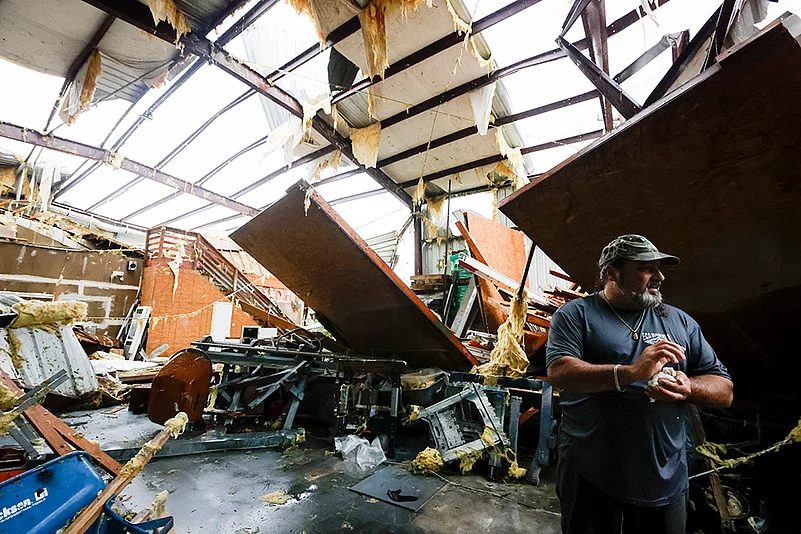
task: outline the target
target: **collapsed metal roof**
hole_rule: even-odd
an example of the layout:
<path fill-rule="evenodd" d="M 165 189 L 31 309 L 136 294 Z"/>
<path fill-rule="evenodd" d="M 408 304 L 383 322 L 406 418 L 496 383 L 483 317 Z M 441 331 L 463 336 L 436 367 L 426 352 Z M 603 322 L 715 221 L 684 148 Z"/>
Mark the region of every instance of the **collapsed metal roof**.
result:
<path fill-rule="evenodd" d="M 355 75 L 369 71 L 357 7 L 339 12 L 325 19 L 325 41 L 321 43 L 309 23 L 306 31 L 290 36 L 281 27 L 301 16 L 279 1 L 176 1 L 192 31 L 179 40 L 171 25 L 154 23 L 147 2 L 124 4 L 107 0 L 26 1 L 7 0 L 0 4 L 0 55 L 38 71 L 66 77 L 60 96 L 96 48 L 103 67 L 92 103 L 97 107 L 120 98 L 132 103 L 106 122 L 112 127 L 105 136 L 80 131 L 81 117 L 73 128 L 52 128 L 56 107 L 45 125 L 22 125 L 51 135 L 38 136 L 6 124 L 0 134 L 68 154 L 72 175 L 55 186 L 55 202 L 129 224 L 147 227 L 165 224 L 182 228 L 228 230 L 242 225 L 300 176 L 314 181 L 314 170 L 337 150 L 345 154 L 340 172 L 324 171 L 316 188 L 335 205 L 390 193 L 411 211 L 412 195 L 420 179 L 427 183 L 427 195 L 461 194 L 507 187 L 512 181 L 508 174 L 492 172 L 501 161 L 511 166 L 499 143 L 518 148 L 525 159 L 517 174 L 538 175 L 622 121 L 609 105 L 599 115 L 599 92 L 568 59 L 568 53 L 552 44 L 559 25 L 571 8 L 548 0 L 499 1 L 471 7 L 460 1 L 437 0 L 406 12 L 390 11 L 386 23 L 388 66 L 382 78 Z M 645 27 L 665 11 L 665 19 L 687 7 L 686 0 L 659 0 L 643 7 L 640 2 L 619 2 L 601 9 L 585 39 L 578 24 L 564 35 L 578 49 L 588 49 L 633 95 L 644 99 L 671 63 L 670 50 L 678 51 L 688 39 L 677 32 L 663 38 L 661 26 L 644 36 Z M 280 151 L 265 156 L 271 137 L 289 117 L 303 117 L 303 105 L 322 92 L 328 92 L 342 120 L 320 110 L 308 138 L 294 149 L 288 166 Z M 376 167 L 366 167 L 351 154 L 350 129 L 381 123 Z M 523 45 L 498 53 L 505 30 L 522 27 L 532 28 Z M 487 135 L 479 135 L 475 113 L 482 99 L 491 103 Z M 168 69 L 173 79 L 160 89 L 149 89 L 149 74 L 156 74 L 155 84 Z M 622 34 L 629 44 L 634 35 L 644 35 L 642 47 L 615 44 Z M 454 27 L 460 21 L 470 28 L 469 39 Z M 717 4 L 702 5 L 702 21 Z M 74 141 L 90 141 L 94 151 Z M 374 102 L 373 114 L 368 113 L 369 95 Z M 701 22 L 692 22 L 691 32 L 695 33 Z M 764 2 L 746 2 L 760 9 Z M 339 196 L 333 191 L 356 191 Z"/>

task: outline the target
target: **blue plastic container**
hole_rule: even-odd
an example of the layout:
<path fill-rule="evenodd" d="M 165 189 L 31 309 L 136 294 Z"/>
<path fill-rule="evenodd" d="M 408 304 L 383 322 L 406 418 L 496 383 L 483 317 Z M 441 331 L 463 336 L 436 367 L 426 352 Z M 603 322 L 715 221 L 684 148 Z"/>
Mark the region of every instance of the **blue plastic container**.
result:
<path fill-rule="evenodd" d="M 90 504 L 105 487 L 105 483 L 91 463 L 91 455 L 81 451 L 69 454 L 46 463 L 0 484 L 0 534 L 54 534 L 72 520 L 79 511 Z M 159 531 L 167 533 L 172 527 L 173 518 L 169 517 L 135 525 L 126 521 L 111 509 L 115 495 L 106 502 L 104 514 L 86 534 L 148 534 Z"/>
<path fill-rule="evenodd" d="M 53 460 L 0 484 L 0 534 L 53 534 L 75 516 L 78 511 L 92 502 L 106 485 L 91 463 L 91 456 L 85 452 L 75 452 Z"/>

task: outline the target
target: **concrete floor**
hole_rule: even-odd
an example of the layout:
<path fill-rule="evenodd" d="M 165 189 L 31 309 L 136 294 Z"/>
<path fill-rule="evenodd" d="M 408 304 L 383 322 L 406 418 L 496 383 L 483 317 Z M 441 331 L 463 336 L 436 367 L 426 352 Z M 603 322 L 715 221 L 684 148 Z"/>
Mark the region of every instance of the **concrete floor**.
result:
<path fill-rule="evenodd" d="M 540 486 L 492 484 L 480 475 L 462 476 L 455 472 L 446 472 L 447 478 L 466 486 L 504 495 L 503 499 L 446 484 L 417 513 L 353 493 L 348 488 L 381 468 L 365 471 L 327 452 L 330 447 L 325 440 L 314 438 L 310 430 L 308 441 L 295 450 L 283 452 L 275 450 L 229 451 L 178 457 L 154 459 L 122 494 L 131 498 L 125 504 L 135 512 L 147 506 L 158 491 L 168 490 L 167 512 L 176 518 L 176 533 L 255 534 L 288 533 L 325 534 L 341 532 L 388 533 L 468 533 L 491 532 L 548 534 L 559 532 L 559 507 L 549 469 L 544 472 L 546 481 Z M 140 445 L 159 429 L 143 416 L 134 416 L 125 410 L 109 415 L 96 413 L 71 414 L 63 419 L 78 428 L 90 439 L 99 439 L 103 448 Z M 279 490 L 288 493 L 293 498 L 284 506 L 273 506 L 260 501 L 258 497 Z"/>

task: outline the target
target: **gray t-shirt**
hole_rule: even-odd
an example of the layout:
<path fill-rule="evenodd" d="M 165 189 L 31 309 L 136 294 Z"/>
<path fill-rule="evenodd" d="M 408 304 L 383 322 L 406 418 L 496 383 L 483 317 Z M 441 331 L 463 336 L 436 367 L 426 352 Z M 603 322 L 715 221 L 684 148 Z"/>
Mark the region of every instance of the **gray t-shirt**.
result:
<path fill-rule="evenodd" d="M 560 455 L 586 479 L 604 492 L 628 503 L 645 506 L 667 505 L 688 491 L 688 478 L 685 448 L 687 402 L 651 402 L 644 392 L 648 381 L 631 383 L 623 393 L 615 391 L 587 394 L 564 389 L 560 391 L 562 414 L 560 430 Z M 662 339 L 667 339 L 686 347 L 686 359 L 674 367 L 691 376 L 710 374 L 730 378 L 728 372 L 705 339 L 697 322 L 681 310 L 667 305 L 665 317 L 652 308 L 646 312 L 638 340 L 632 339 L 631 331 L 615 316 L 609 305 L 598 293 L 566 303 L 552 317 L 546 353 L 547 365 L 564 356 L 572 356 L 594 364 L 632 364 L 646 347 Z M 643 311 L 616 310 L 631 327 L 635 327 Z"/>

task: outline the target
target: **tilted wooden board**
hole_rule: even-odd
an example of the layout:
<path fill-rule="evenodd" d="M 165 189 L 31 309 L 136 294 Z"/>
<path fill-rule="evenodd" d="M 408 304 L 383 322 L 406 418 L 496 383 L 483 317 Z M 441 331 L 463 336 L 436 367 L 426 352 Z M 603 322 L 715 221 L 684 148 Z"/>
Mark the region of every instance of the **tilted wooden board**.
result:
<path fill-rule="evenodd" d="M 417 367 L 439 367 L 445 369 L 465 369 L 477 363 L 474 358 L 452 333 L 340 217 L 321 197 L 312 191 L 308 213 L 304 213 L 305 182 L 300 182 L 288 190 L 286 196 L 271 205 L 258 216 L 230 236 L 236 242 L 312 308 L 334 326 L 340 339 L 362 355 L 400 358 Z"/>
<path fill-rule="evenodd" d="M 597 260 L 604 245 L 620 234 L 638 233 L 649 237 L 661 250 L 679 256 L 683 264 L 667 272 L 664 292 L 675 305 L 699 312 L 722 312 L 744 300 L 801 283 L 801 249 L 797 243 L 801 225 L 798 209 L 801 204 L 801 107 L 797 102 L 801 89 L 801 46 L 780 22 L 723 55 L 719 63 L 503 201 L 501 209 L 582 287 L 592 288 L 598 275 Z"/>
<path fill-rule="evenodd" d="M 801 105 L 801 47 L 793 30 L 801 21 L 796 17 L 767 26 L 761 33 L 719 56 L 720 62 L 505 200 L 500 208 L 583 288 L 593 288 L 598 275 L 597 261 L 603 246 L 619 234 L 643 233 L 663 251 L 680 256 L 682 264 L 667 270 L 663 292 L 667 301 L 690 312 L 700 323 L 709 341 L 736 377 L 747 378 L 753 387 L 740 389 L 739 396 L 763 386 L 767 392 L 787 380 L 786 387 L 797 388 L 790 377 L 801 371 L 794 334 L 801 307 L 801 217 L 798 210 L 801 205 Z"/>

